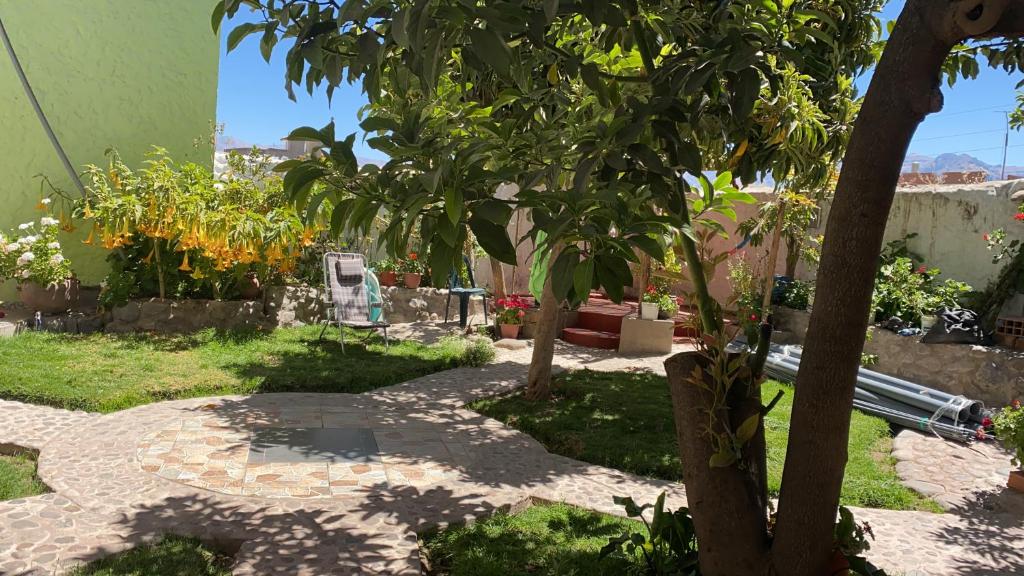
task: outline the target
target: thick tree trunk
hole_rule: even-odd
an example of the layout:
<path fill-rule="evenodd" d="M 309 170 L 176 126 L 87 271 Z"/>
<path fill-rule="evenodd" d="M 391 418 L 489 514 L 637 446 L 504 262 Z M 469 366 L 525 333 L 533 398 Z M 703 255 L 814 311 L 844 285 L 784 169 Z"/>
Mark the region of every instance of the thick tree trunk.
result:
<path fill-rule="evenodd" d="M 833 542 L 833 531 L 846 459 L 852 399 L 865 334 L 873 284 L 885 226 L 906 151 L 916 129 L 926 115 L 941 109 L 940 67 L 954 45 L 967 37 L 988 33 L 1000 18 L 1007 0 L 908 0 L 876 69 L 852 135 L 829 218 L 817 281 L 816 297 L 797 382 L 773 551 L 773 563 L 778 573 L 787 576 L 819 576 L 825 572 Z M 1012 11 L 1019 11 L 1024 2 L 1015 1 Z"/>
<path fill-rule="evenodd" d="M 736 430 L 748 417 L 761 412 L 760 386 L 749 380 L 735 382 L 722 407 L 713 408 L 714 398 L 710 391 L 692 382 L 694 368 L 700 369 L 705 378 L 711 378 L 703 370 L 708 361 L 701 353 L 693 352 L 675 355 L 665 363 L 672 394 L 674 413 L 688 507 L 692 513 L 700 548 L 700 565 L 703 576 L 761 575 L 769 573 L 769 542 L 767 530 L 767 496 L 764 428 L 760 424 L 754 437 L 743 448 L 741 461 L 725 467 L 710 467 L 709 462 L 715 452 L 709 433 L 723 434 L 726 422 L 731 430 Z M 713 389 L 715 383 L 708 381 L 707 385 Z"/>
<path fill-rule="evenodd" d="M 785 275 L 790 278 L 795 278 L 801 250 L 803 246 L 803 239 L 792 239 L 787 241 L 787 251 L 785 261 Z"/>
<path fill-rule="evenodd" d="M 528 374 L 528 383 L 526 393 L 527 398 L 534 401 L 549 399 L 551 392 L 551 379 L 554 348 L 554 343 L 558 330 L 560 306 L 552 289 L 551 267 L 555 262 L 561 247 L 556 245 L 552 250 L 549 260 L 548 273 L 545 280 L 542 294 L 539 319 L 534 337 L 534 345 L 530 368 Z"/>
<path fill-rule="evenodd" d="M 494 257 L 490 257 L 490 263 L 492 274 L 492 279 L 494 295 L 495 300 L 505 298 L 506 296 L 506 289 L 503 264 Z"/>

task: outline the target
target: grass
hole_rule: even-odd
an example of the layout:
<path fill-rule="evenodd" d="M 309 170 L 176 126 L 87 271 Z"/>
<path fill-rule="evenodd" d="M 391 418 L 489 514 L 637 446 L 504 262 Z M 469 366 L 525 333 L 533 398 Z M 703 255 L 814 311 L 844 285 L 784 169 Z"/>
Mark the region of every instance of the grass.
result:
<path fill-rule="evenodd" d="M 362 344 L 363 335 L 350 335 L 343 355 L 334 329 L 324 341 L 316 340 L 320 330 L 316 325 L 263 332 L 220 332 L 208 330 L 189 335 L 164 336 L 99 334 L 74 335 L 31 332 L 6 340 L 0 360 L 0 398 L 88 411 L 109 412 L 162 400 L 213 395 L 267 392 L 315 392 L 360 393 L 457 366 L 484 364 L 494 357 L 488 343 L 468 344 L 465 339 L 451 338 L 430 346 L 413 341 L 393 342 L 385 355 L 382 338 Z"/>
<path fill-rule="evenodd" d="M 230 576 L 232 559 L 203 545 L 196 539 L 169 536 L 154 544 L 137 547 L 120 554 L 101 559 L 71 571 L 69 576 Z"/>
<path fill-rule="evenodd" d="M 25 452 L 8 455 L 0 454 L 0 501 L 28 497 L 49 492 L 49 488 L 36 476 L 36 459 L 34 455 Z"/>
<path fill-rule="evenodd" d="M 636 522 L 559 504 L 533 506 L 515 515 L 499 514 L 469 525 L 453 527 L 425 537 L 423 547 L 430 564 L 430 575 L 471 576 L 620 575 L 629 572 L 631 561 L 623 556 L 612 556 L 600 561 L 599 551 L 611 538 L 626 532 L 642 531 L 642 525 Z"/>
<path fill-rule="evenodd" d="M 648 373 L 598 372 L 583 370 L 556 375 L 555 398 L 547 403 L 531 403 L 521 395 L 487 399 L 474 403 L 471 408 L 531 435 L 553 452 L 588 462 L 645 476 L 671 480 L 681 480 L 682 466 L 678 456 L 670 393 L 665 377 Z M 894 469 L 895 461 L 890 455 L 891 435 L 886 421 L 854 411 L 851 423 L 848 459 L 841 500 L 846 505 L 903 510 L 941 511 L 937 504 L 917 494 L 900 483 Z M 763 387 L 763 395 L 769 399 L 780 389 L 786 394 L 765 420 L 770 490 L 775 497 L 779 490 L 788 436 L 793 393 L 788 385 L 768 381 Z"/>

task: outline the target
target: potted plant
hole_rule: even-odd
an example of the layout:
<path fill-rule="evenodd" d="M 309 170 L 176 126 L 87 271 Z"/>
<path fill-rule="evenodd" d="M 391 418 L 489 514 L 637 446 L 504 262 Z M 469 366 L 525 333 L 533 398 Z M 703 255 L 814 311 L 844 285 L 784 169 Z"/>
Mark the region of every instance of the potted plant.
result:
<path fill-rule="evenodd" d="M 1010 406 L 1005 407 L 993 417 L 996 434 L 1005 447 L 1013 453 L 1012 462 L 1018 469 L 1010 471 L 1007 483 L 1008 488 L 1024 493 L 1024 409 L 1022 409 L 1020 400 L 1014 400 Z"/>
<path fill-rule="evenodd" d="M 79 293 L 79 281 L 73 277 L 69 262 L 63 255 L 61 246 L 57 240 L 58 220 L 45 215 L 38 223 L 30 222 L 19 225 L 18 232 L 5 236 L 0 233 L 0 279 L 13 279 L 18 281 L 21 300 L 31 310 L 46 313 L 53 313 L 65 311 L 77 304 Z"/>
<path fill-rule="evenodd" d="M 499 326 L 500 334 L 502 338 L 514 339 L 518 338 L 521 327 L 528 308 L 530 308 L 530 304 L 527 300 L 515 295 L 499 299 L 495 302 L 500 309 L 497 315 L 497 322 Z"/>
<path fill-rule="evenodd" d="M 663 319 L 673 319 L 678 311 L 679 306 L 676 299 L 670 294 L 663 292 L 659 294 L 658 311 L 657 317 Z"/>
<path fill-rule="evenodd" d="M 640 318 L 644 320 L 653 320 L 657 319 L 659 313 L 660 295 L 654 285 L 648 285 L 641 299 L 640 310 Z"/>
<path fill-rule="evenodd" d="M 417 252 L 410 252 L 407 257 L 401 261 L 401 271 L 403 274 L 403 282 L 405 287 L 414 289 L 419 287 L 422 279 L 422 274 L 424 270 L 422 263 L 419 261 Z"/>
<path fill-rule="evenodd" d="M 389 258 L 384 258 L 376 263 L 373 268 L 381 285 L 386 287 L 397 286 L 397 265 L 395 261 Z"/>

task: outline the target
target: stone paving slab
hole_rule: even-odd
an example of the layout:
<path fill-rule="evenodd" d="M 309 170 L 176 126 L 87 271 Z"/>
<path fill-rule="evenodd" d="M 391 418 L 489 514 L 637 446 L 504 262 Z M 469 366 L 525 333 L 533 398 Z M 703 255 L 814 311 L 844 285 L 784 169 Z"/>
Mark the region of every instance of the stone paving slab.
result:
<path fill-rule="evenodd" d="M 518 510 L 537 500 L 563 502 L 621 516 L 611 497 L 625 494 L 644 504 L 667 490 L 671 508 L 686 504 L 681 484 L 647 479 L 549 454 L 536 440 L 460 406 L 479 398 L 509 391 L 524 385 L 531 349 L 501 350 L 496 362 L 481 368 L 459 368 L 361 395 L 283 394 L 181 400 L 144 406 L 109 415 L 88 415 L 0 401 L 0 444 L 13 443 L 41 450 L 38 473 L 57 493 L 0 504 L 0 574 L 53 574 L 72 564 L 115 552 L 169 533 L 195 536 L 235 552 L 235 575 L 420 574 L 417 534 L 454 523 L 472 521 L 500 510 Z M 857 517 L 872 524 L 878 537 L 869 556 L 882 566 L 910 576 L 1024 574 L 1019 548 L 1024 536 L 1015 499 L 994 485 L 1006 457 L 992 452 L 975 476 L 987 478 L 987 485 L 953 472 L 961 467 L 934 465 L 946 459 L 974 467 L 973 453 L 934 444 L 934 439 L 908 436 L 896 442 L 896 457 L 921 465 L 901 465 L 906 483 L 915 481 L 914 470 L 926 470 L 933 479 L 946 470 L 940 482 L 951 506 L 951 514 L 857 509 Z M 382 451 L 381 470 L 308 464 L 309 471 L 273 468 L 307 463 L 263 463 L 252 469 L 247 462 L 249 436 L 254 427 L 342 427 L 350 425 L 372 429 Z M 609 370 L 648 369 L 663 373 L 663 357 L 623 358 L 559 344 L 556 365 L 559 369 L 586 367 Z M 246 480 L 267 490 L 245 491 Z M 357 477 L 373 478 L 364 485 Z"/>

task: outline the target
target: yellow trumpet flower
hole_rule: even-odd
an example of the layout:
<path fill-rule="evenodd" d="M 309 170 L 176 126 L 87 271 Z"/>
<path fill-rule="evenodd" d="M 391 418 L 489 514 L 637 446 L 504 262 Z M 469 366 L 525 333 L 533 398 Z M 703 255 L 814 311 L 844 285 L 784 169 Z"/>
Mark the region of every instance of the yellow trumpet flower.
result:
<path fill-rule="evenodd" d="M 92 245 L 94 242 L 94 237 L 96 228 L 94 227 L 93 227 L 90 232 L 90 233 L 87 238 L 88 239 L 81 241 L 86 245 Z"/>
<path fill-rule="evenodd" d="M 189 272 L 193 269 L 189 266 L 188 257 L 188 252 L 186 251 L 184 255 L 183 261 L 181 265 L 178 269 L 181 271 Z"/>

